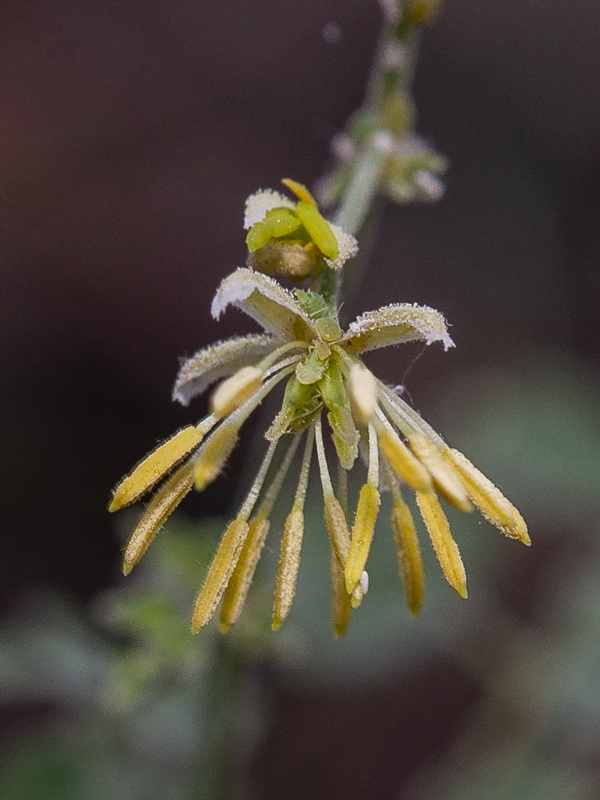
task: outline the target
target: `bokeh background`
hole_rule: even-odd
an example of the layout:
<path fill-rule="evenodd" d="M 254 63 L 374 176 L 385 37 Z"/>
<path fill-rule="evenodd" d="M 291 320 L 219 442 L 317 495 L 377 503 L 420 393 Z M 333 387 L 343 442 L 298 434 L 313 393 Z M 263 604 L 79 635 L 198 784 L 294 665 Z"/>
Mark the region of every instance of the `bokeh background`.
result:
<path fill-rule="evenodd" d="M 384 208 L 360 292 L 346 304 L 347 316 L 393 301 L 414 301 L 442 309 L 451 323 L 456 350 L 385 351 L 370 361 L 390 383 L 404 382 L 421 413 L 504 489 L 528 520 L 534 547 L 525 550 L 475 519 L 453 520 L 470 579 L 470 600 L 455 598 L 434 564 L 429 564 L 427 605 L 415 621 L 406 612 L 384 518 L 373 557 L 371 591 L 343 642 L 334 641 L 329 629 L 326 550 L 318 518 L 309 534 L 297 605 L 283 632 L 270 635 L 265 622 L 277 546 L 273 539 L 242 630 L 225 640 L 213 631 L 192 639 L 186 632 L 189 607 L 219 530 L 251 465 L 238 452 L 227 475 L 204 497 L 190 499 L 138 573 L 123 581 L 118 561 L 129 518 L 117 522 L 104 511 L 112 485 L 158 440 L 190 421 L 190 411 L 169 402 L 178 359 L 214 339 L 254 328 L 234 311 L 216 325 L 207 313 L 215 286 L 245 258 L 241 219 L 245 196 L 288 175 L 312 185 L 330 163 L 329 142 L 361 100 L 381 18 L 375 0 L 306 0 L 302 3 L 130 0 L 5 0 L 0 11 L 0 454 L 3 546 L 0 561 L 0 790 L 6 800 L 156 800 L 211 797 L 304 798 L 592 800 L 600 796 L 600 455 L 600 6 L 596 1 L 447 0 L 436 23 L 424 35 L 415 86 L 420 129 L 450 161 L 445 198 L 436 205 Z"/>

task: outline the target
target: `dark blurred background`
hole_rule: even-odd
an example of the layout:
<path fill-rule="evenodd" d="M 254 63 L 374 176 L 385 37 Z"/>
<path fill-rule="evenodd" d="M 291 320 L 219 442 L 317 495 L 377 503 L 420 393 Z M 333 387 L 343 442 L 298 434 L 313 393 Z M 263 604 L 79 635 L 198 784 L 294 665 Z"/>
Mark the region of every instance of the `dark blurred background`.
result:
<path fill-rule="evenodd" d="M 0 566 L 2 608 L 10 621 L 32 589 L 60 595 L 84 610 L 100 590 L 119 586 L 120 539 L 105 506 L 112 486 L 155 442 L 190 421 L 190 411 L 171 404 L 170 391 L 179 360 L 211 340 L 254 328 L 234 311 L 216 325 L 209 316 L 210 299 L 220 279 L 245 259 L 241 218 L 245 196 L 288 175 L 312 185 L 330 163 L 329 142 L 361 100 L 381 19 L 375 0 L 231 3 L 79 0 L 5 2 L 0 11 L 0 320 L 3 544 Z M 441 309 L 452 324 L 455 351 L 427 351 L 405 378 L 417 408 L 505 489 L 528 519 L 534 546 L 526 553 L 484 526 L 476 533 L 494 545 L 497 561 L 484 569 L 496 622 L 472 628 L 464 662 L 441 637 L 421 665 L 365 673 L 345 693 L 324 684 L 303 689 L 275 676 L 266 721 L 249 758 L 253 797 L 435 798 L 436 773 L 447 797 L 502 798 L 503 778 L 467 782 L 473 768 L 460 768 L 471 745 L 502 752 L 488 737 L 512 733 L 528 716 L 518 701 L 493 706 L 492 665 L 476 648 L 528 661 L 513 639 L 548 624 L 536 652 L 552 652 L 582 620 L 559 616 L 578 586 L 589 587 L 584 599 L 574 598 L 572 613 L 600 594 L 598 543 L 600 286 L 600 5 L 595 0 L 478 2 L 449 0 L 422 42 L 415 88 L 420 130 L 450 162 L 445 199 L 434 206 L 385 207 L 359 299 L 346 305 L 347 316 L 393 301 L 415 301 Z M 513 791 L 512 797 L 600 797 L 600 727 L 595 716 L 573 745 L 573 718 L 547 714 L 542 748 L 560 778 Z M 5 698 L 3 753 L 40 723 L 40 704 Z M 390 382 L 401 382 L 417 350 L 384 352 L 371 361 Z M 208 495 L 187 505 L 190 514 L 227 514 L 232 487 L 220 480 Z M 594 687 L 600 672 L 598 648 L 582 656 L 570 653 Z M 534 755 L 510 754 L 505 764 L 539 763 L 539 736 Z M 61 712 L 42 703 L 44 721 Z M 545 694 L 550 710 L 558 689 Z M 398 619 L 406 616 L 398 594 Z M 229 476 L 242 465 L 238 454 Z M 584 641 L 593 642 L 594 622 Z"/>

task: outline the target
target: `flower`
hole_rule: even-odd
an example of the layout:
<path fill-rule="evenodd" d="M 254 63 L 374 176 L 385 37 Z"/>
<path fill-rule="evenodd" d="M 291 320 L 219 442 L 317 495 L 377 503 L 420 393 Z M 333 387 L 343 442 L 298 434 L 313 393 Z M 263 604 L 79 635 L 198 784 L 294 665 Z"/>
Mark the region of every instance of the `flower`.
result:
<path fill-rule="evenodd" d="M 244 226 L 248 231 L 246 242 L 249 252 L 247 265 L 255 270 L 272 275 L 283 275 L 295 282 L 320 275 L 327 267 L 338 271 L 349 258 L 355 255 L 358 249 L 356 240 L 337 226 L 323 218 L 313 197 L 306 187 L 291 179 L 283 179 L 282 183 L 298 197 L 296 203 L 280 193 L 270 190 L 261 190 L 250 196 L 246 202 Z"/>
<path fill-rule="evenodd" d="M 193 487 L 202 491 L 218 476 L 237 443 L 241 426 L 268 395 L 284 383 L 281 405 L 265 433 L 266 452 L 246 498 L 224 534 L 196 600 L 192 620 L 193 633 L 208 623 L 221 601 L 221 628 L 226 631 L 240 616 L 269 529 L 271 513 L 297 460 L 295 490 L 282 535 L 273 606 L 272 626 L 277 629 L 287 617 L 294 598 L 304 532 L 304 512 L 310 467 L 317 462 L 322 491 L 324 522 L 331 542 L 334 628 L 339 635 L 346 629 L 352 609 L 359 606 L 368 587 L 367 561 L 383 490 L 391 496 L 391 520 L 408 607 L 416 614 L 421 606 L 424 588 L 423 565 L 413 516 L 402 492 L 411 490 L 448 583 L 463 597 L 467 596 L 465 570 L 439 498 L 468 513 L 474 506 L 505 535 L 530 544 L 525 522 L 512 503 L 458 451 L 451 449 L 411 407 L 367 368 L 361 356 L 367 351 L 412 341 L 439 342 L 447 349 L 453 345 L 443 316 L 430 307 L 396 303 L 362 314 L 342 332 L 335 310 L 316 290 L 286 290 L 276 279 L 249 268 L 239 268 L 222 281 L 212 302 L 212 315 L 217 320 L 230 305 L 239 308 L 262 326 L 264 333 L 231 338 L 204 348 L 182 364 L 172 397 L 184 405 L 218 381 L 210 402 L 210 413 L 196 425 L 185 427 L 149 454 L 115 488 L 110 511 L 136 502 L 164 479 L 135 528 L 124 553 L 123 569 L 126 575 L 141 557 L 171 512 Z M 346 476 L 360 456 L 367 469 L 358 497 L 352 526 L 348 521 Z M 336 490 L 330 472 L 326 441 L 330 437 L 338 463 Z M 251 232 L 272 206 L 273 198 L 261 192 L 259 222 L 247 218 Z"/>

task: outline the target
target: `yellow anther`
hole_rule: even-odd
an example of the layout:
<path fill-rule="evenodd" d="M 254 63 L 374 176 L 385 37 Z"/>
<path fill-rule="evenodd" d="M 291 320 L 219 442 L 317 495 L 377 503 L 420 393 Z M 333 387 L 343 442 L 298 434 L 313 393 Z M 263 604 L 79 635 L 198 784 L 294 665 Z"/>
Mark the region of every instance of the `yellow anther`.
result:
<path fill-rule="evenodd" d="M 418 491 L 416 497 L 418 506 L 430 536 L 435 551 L 445 576 L 448 581 L 461 597 L 467 598 L 466 575 L 460 553 L 451 533 L 448 521 L 436 495 L 431 491 Z"/>
<path fill-rule="evenodd" d="M 349 392 L 355 419 L 359 425 L 368 425 L 373 418 L 377 407 L 377 384 L 374 375 L 365 366 L 355 362 L 350 368 L 348 384 Z"/>
<path fill-rule="evenodd" d="M 461 510 L 467 512 L 472 511 L 472 507 L 462 482 L 455 469 L 445 460 L 437 446 L 426 436 L 420 433 L 414 433 L 408 437 L 408 442 L 412 451 L 430 474 L 433 479 L 436 490 L 447 500 Z"/>
<path fill-rule="evenodd" d="M 531 542 L 525 521 L 519 512 L 491 481 L 486 477 L 461 453 L 454 448 L 443 455 L 458 472 L 470 498 L 486 519 L 508 537 L 517 539 L 529 547 Z"/>
<path fill-rule="evenodd" d="M 190 426 L 179 431 L 149 454 L 136 466 L 132 472 L 121 481 L 114 491 L 113 498 L 109 506 L 109 511 L 115 511 L 134 502 L 145 494 L 179 462 L 195 448 L 199 445 L 203 437 L 196 427 Z"/>
<path fill-rule="evenodd" d="M 379 429 L 377 433 L 380 447 L 397 476 L 404 480 L 408 485 L 417 490 L 427 490 L 431 488 L 431 480 L 427 471 L 398 437 L 395 432 L 389 429 Z"/>
<path fill-rule="evenodd" d="M 193 613 L 191 627 L 192 633 L 198 633 L 207 623 L 211 618 L 228 584 L 239 557 L 240 553 L 249 530 L 249 525 L 245 519 L 238 517 L 231 522 L 227 528 L 207 573 L 204 583 L 197 597 Z"/>
<path fill-rule="evenodd" d="M 226 417 L 236 409 L 256 391 L 262 383 L 263 371 L 254 366 L 247 366 L 242 368 L 225 380 L 216 388 L 211 397 L 211 412 L 218 418 Z"/>
<path fill-rule="evenodd" d="M 360 585 L 360 579 L 368 557 L 380 504 L 380 494 L 376 487 L 367 482 L 361 489 L 348 557 L 345 567 L 345 581 L 347 593 L 352 593 L 357 585 Z"/>
<path fill-rule="evenodd" d="M 234 448 L 237 442 L 239 429 L 238 425 L 223 423 L 204 444 L 194 468 L 194 476 L 195 488 L 199 491 L 204 490 L 219 474 Z"/>
<path fill-rule="evenodd" d="M 419 542 L 412 515 L 408 506 L 399 495 L 394 500 L 391 519 L 397 550 L 399 567 L 403 582 L 405 596 L 407 604 L 411 612 L 416 615 L 421 607 L 424 595 L 424 569 Z"/>

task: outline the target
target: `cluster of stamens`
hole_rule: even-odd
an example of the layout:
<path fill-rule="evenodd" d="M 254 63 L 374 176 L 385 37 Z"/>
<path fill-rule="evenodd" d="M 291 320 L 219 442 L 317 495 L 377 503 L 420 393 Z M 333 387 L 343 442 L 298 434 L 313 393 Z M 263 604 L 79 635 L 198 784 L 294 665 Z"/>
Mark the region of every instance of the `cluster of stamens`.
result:
<path fill-rule="evenodd" d="M 249 268 L 240 268 L 222 281 L 212 305 L 215 318 L 233 304 L 261 323 L 266 333 L 225 340 L 204 349 L 183 364 L 174 388 L 174 398 L 185 404 L 215 382 L 208 415 L 196 425 L 182 429 L 147 456 L 115 489 L 110 511 L 131 504 L 163 482 L 149 502 L 126 547 L 122 570 L 127 574 L 140 559 L 172 511 L 192 488 L 202 491 L 218 477 L 236 445 L 242 425 L 270 393 L 285 383 L 279 410 L 266 429 L 267 447 L 252 485 L 232 522 L 226 528 L 195 602 L 191 628 L 196 633 L 212 618 L 220 602 L 221 629 L 228 630 L 240 617 L 269 529 L 275 503 L 294 494 L 282 531 L 272 613 L 273 628 L 278 628 L 289 614 L 295 594 L 305 526 L 304 512 L 312 463 L 317 462 L 322 492 L 324 521 L 331 545 L 334 628 L 339 635 L 346 629 L 352 609 L 359 606 L 368 588 L 367 562 L 384 490 L 391 498 L 391 522 L 407 603 L 413 613 L 418 613 L 424 594 L 423 562 L 412 512 L 402 493 L 408 488 L 413 494 L 446 579 L 461 596 L 467 597 L 465 570 L 440 499 L 468 513 L 474 506 L 505 535 L 530 544 L 524 519 L 502 493 L 459 452 L 448 447 L 412 407 L 367 368 L 360 354 L 372 349 L 416 340 L 452 346 L 443 317 L 433 309 L 409 304 L 388 306 L 362 315 L 343 332 L 334 309 L 316 291 L 286 290 L 273 278 Z M 293 203 L 281 214 L 268 193 L 259 193 L 262 217 L 249 223 L 264 239 L 279 233 L 278 247 L 293 246 L 299 236 Z M 299 213 L 307 230 L 314 230 L 317 242 L 325 241 L 331 258 L 335 254 L 322 229 L 329 223 L 302 206 Z M 347 475 L 358 460 L 365 464 L 366 477 L 354 505 L 349 503 Z M 338 233 L 339 249 L 353 252 L 351 237 Z M 336 457 L 335 490 L 328 462 Z"/>

